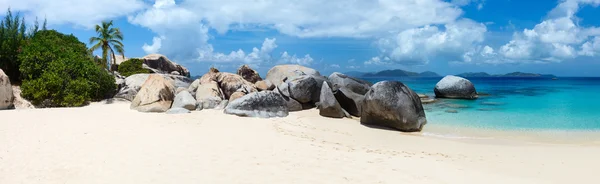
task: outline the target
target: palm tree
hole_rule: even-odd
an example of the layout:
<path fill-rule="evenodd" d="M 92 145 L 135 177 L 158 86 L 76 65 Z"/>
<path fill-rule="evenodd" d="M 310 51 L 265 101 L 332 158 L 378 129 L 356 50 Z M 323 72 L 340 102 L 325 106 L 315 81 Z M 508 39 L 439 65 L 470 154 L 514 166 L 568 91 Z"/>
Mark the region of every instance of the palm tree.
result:
<path fill-rule="evenodd" d="M 115 58 L 116 60 L 115 51 L 120 54 L 124 56 L 124 46 L 122 42 L 123 38 L 123 35 L 119 28 L 113 28 L 113 20 L 109 21 L 103 21 L 101 25 L 96 25 L 95 29 L 98 36 L 96 37 L 91 37 L 89 41 L 91 46 L 93 45 L 90 49 L 92 52 L 99 49 L 102 49 L 102 60 L 105 66 L 113 66 L 116 65 Z M 111 55 L 112 65 L 107 60 L 109 51 Z M 110 68 L 113 72 L 115 68 L 111 67 Z"/>

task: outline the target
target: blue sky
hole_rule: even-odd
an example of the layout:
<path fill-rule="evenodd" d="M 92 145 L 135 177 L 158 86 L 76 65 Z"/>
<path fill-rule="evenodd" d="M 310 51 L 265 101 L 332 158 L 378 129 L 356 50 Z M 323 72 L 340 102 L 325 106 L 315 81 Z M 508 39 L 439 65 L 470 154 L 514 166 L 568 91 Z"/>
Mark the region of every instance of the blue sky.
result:
<path fill-rule="evenodd" d="M 516 71 L 556 74 L 562 76 L 600 76 L 600 0 L 545 0 L 533 1 L 499 0 L 334 0 L 327 1 L 319 0 L 176 0 L 66 0 L 58 1 L 36 0 L 10 0 L 0 2 L 0 8 L 11 8 L 24 14 L 29 21 L 39 17 L 47 17 L 50 28 L 75 35 L 85 42 L 95 34 L 91 27 L 103 20 L 114 20 L 116 25 L 125 33 L 126 57 L 140 57 L 150 53 L 160 53 L 189 68 L 194 75 L 202 75 L 211 65 L 225 71 L 233 71 L 242 64 L 249 64 L 263 74 L 273 65 L 287 63 L 306 65 L 319 70 L 326 74 L 336 71 L 362 71 L 367 72 L 388 69 L 402 69 L 414 71 L 433 71 L 442 74 L 481 71 L 492 73 L 504 73 Z"/>

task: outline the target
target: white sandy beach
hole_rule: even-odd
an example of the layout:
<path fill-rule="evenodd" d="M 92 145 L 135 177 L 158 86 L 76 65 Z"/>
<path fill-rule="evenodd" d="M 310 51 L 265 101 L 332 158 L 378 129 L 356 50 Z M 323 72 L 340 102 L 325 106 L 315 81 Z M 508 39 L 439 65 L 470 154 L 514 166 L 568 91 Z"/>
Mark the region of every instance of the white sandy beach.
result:
<path fill-rule="evenodd" d="M 288 117 L 271 119 L 245 118 L 228 115 L 216 110 L 206 110 L 179 115 L 140 113 L 129 109 L 129 103 L 117 103 L 109 105 L 95 104 L 81 108 L 67 108 L 0 111 L 0 184 L 34 183 L 225 183 L 460 183 L 598 183 L 597 172 L 600 168 L 600 146 L 596 144 L 568 144 L 528 143 L 516 141 L 500 142 L 487 140 L 473 141 L 439 138 L 364 127 L 358 121 L 350 119 L 329 119 L 321 117 L 314 110 L 292 113 Z"/>

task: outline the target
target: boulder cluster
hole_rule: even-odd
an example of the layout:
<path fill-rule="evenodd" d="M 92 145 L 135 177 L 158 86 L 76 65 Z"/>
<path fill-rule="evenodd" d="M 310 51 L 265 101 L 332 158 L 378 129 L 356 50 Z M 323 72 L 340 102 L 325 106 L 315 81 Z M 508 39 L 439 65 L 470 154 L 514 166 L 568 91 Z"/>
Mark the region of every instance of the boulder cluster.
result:
<path fill-rule="evenodd" d="M 322 76 L 317 70 L 299 65 L 277 65 L 270 69 L 263 80 L 258 72 L 245 65 L 240 67 L 236 73 L 222 72 L 215 68 L 210 68 L 208 72 L 199 78 L 193 81 L 179 75 L 163 74 L 137 74 L 123 79 L 120 90 L 116 97 L 131 100 L 131 108 L 143 112 L 187 113 L 194 110 L 213 109 L 222 109 L 223 113 L 246 117 L 259 117 L 263 118 L 284 117 L 291 112 L 317 108 L 321 116 L 332 118 L 346 118 L 359 117 L 362 124 L 375 127 L 389 128 L 407 132 L 420 131 L 427 122 L 419 95 L 400 82 L 384 81 L 375 84 L 339 73 L 334 73 L 329 76 Z"/>

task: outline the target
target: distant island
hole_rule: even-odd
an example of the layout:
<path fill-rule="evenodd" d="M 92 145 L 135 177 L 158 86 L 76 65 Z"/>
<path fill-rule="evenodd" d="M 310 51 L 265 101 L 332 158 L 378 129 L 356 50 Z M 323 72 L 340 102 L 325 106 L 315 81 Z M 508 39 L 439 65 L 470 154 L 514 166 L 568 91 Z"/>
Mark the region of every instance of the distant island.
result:
<path fill-rule="evenodd" d="M 345 72 L 346 75 L 354 77 L 443 77 L 435 72 L 430 71 L 420 72 L 422 73 L 408 71 L 399 69 L 395 69 L 393 70 L 385 70 L 377 72 L 365 72 L 355 71 Z M 491 74 L 484 72 L 469 72 L 465 73 L 461 73 L 456 76 L 467 77 L 465 78 L 472 77 L 470 78 L 477 77 L 529 77 L 550 78 L 556 78 L 556 76 L 551 74 L 539 74 L 535 73 L 515 72 L 504 74 Z"/>
<path fill-rule="evenodd" d="M 407 71 L 399 69 L 394 69 L 396 70 L 385 70 L 373 73 L 352 72 L 348 72 L 347 76 L 348 75 L 356 77 L 440 77 L 440 75 L 434 72 L 428 71 L 423 72 L 419 73 L 415 72 Z"/>
<path fill-rule="evenodd" d="M 493 75 L 483 72 L 475 72 L 477 73 L 471 72 L 467 72 L 469 73 L 462 73 L 457 75 L 457 76 L 466 77 L 531 77 L 550 78 L 556 78 L 556 76 L 551 74 L 541 74 L 531 73 L 519 72 L 515 72 L 504 74 L 499 74 Z"/>

